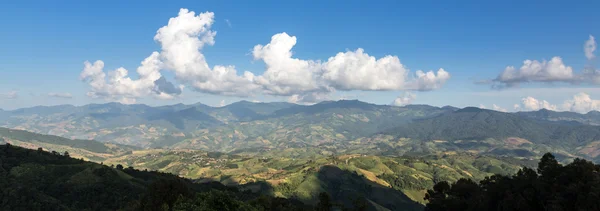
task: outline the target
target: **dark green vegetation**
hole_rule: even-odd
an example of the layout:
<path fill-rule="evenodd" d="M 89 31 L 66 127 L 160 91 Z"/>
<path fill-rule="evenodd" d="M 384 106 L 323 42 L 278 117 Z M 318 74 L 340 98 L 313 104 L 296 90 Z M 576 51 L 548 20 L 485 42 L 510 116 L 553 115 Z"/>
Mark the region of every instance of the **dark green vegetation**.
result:
<path fill-rule="evenodd" d="M 586 160 L 578 159 L 567 165 L 560 165 L 553 155 L 548 153 L 542 157 L 536 171 L 529 168 L 524 168 L 514 175 L 510 176 L 494 175 L 483 180 L 478 183 L 468 179 L 461 179 L 451 184 L 445 181 L 437 183 L 432 190 L 428 190 L 426 198 L 429 202 L 424 210 L 431 211 L 465 211 L 488 210 L 547 210 L 551 211 L 566 210 L 600 210 L 600 165 L 596 165 Z"/>
<path fill-rule="evenodd" d="M 236 188 L 226 187 L 218 183 L 197 184 L 171 174 L 136 170 L 132 168 L 113 168 L 106 166 L 71 158 L 57 153 L 26 149 L 9 145 L 0 145 L 0 210 L 24 210 L 28 211 L 41 210 L 305 210 L 311 208 L 298 202 L 281 198 L 274 198 L 265 195 L 261 196 L 247 192 L 240 192 Z"/>

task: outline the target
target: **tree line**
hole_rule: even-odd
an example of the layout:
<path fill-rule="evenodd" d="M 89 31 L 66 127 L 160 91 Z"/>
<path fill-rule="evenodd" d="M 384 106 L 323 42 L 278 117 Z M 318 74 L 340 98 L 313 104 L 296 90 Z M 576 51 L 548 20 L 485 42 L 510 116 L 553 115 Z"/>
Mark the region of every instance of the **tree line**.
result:
<path fill-rule="evenodd" d="M 600 166 L 583 159 L 575 159 L 572 163 L 565 165 L 560 164 L 551 153 L 546 153 L 541 159 L 536 170 L 529 168 L 523 168 L 513 175 L 508 176 L 498 175 L 487 177 L 478 183 L 469 179 L 461 179 L 451 184 L 444 181 L 435 184 L 433 189 L 427 191 L 425 198 L 428 202 L 425 211 L 470 211 L 487 210 L 504 211 L 533 210 L 560 211 L 571 210 L 575 211 L 600 210 Z"/>

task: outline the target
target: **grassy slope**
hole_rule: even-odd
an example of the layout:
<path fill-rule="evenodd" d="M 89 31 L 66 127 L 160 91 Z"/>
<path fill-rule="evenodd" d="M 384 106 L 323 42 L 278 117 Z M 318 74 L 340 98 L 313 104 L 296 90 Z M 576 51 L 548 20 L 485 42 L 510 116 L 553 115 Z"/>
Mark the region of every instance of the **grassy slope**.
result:
<path fill-rule="evenodd" d="M 327 191 L 341 203 L 347 204 L 352 202 L 341 200 L 366 195 L 371 200 L 382 206 L 390 208 L 396 206 L 411 207 L 414 201 L 423 203 L 424 190 L 431 188 L 434 182 L 444 180 L 455 181 L 461 178 L 470 178 L 480 180 L 495 173 L 508 174 L 516 172 L 521 166 L 515 162 L 492 157 L 463 154 L 417 157 L 401 157 L 367 156 L 356 154 L 333 156 L 320 156 L 312 158 L 271 157 L 244 156 L 227 154 L 210 154 L 202 151 L 192 150 L 151 150 L 147 151 L 136 151 L 132 154 L 105 160 L 107 164 L 120 164 L 129 165 L 139 169 L 148 169 L 164 171 L 201 181 L 217 181 L 230 185 L 237 185 L 258 182 L 265 182 L 273 186 L 272 195 L 296 198 L 308 203 L 315 203 L 316 197 L 321 191 Z M 399 184 L 395 179 L 410 181 L 413 185 Z M 246 188 L 257 190 L 258 187 L 251 186 Z M 385 204 L 392 200 L 396 204 Z M 531 165 L 526 160 L 522 164 Z"/>

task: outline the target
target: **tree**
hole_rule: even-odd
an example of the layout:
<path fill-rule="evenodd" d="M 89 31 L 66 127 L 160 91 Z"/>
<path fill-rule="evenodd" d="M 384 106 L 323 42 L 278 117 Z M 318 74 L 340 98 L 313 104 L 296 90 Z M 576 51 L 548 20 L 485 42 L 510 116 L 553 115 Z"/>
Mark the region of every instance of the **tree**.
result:
<path fill-rule="evenodd" d="M 538 174 L 542 175 L 542 177 L 547 179 L 551 178 L 555 178 L 559 173 L 561 167 L 562 167 L 551 153 L 545 153 L 538 164 L 538 171 L 537 169 Z"/>
<path fill-rule="evenodd" d="M 190 185 L 183 180 L 179 179 L 161 179 L 151 184 L 141 201 L 141 210 L 157 210 L 157 208 L 164 207 L 166 206 L 169 211 L 172 211 L 176 202 L 182 197 L 188 197 L 192 194 L 188 187 Z"/>
<path fill-rule="evenodd" d="M 319 199 L 319 201 L 315 209 L 318 211 L 328 211 L 332 210 L 332 205 L 330 195 L 325 192 L 321 192 L 318 197 Z"/>
<path fill-rule="evenodd" d="M 124 168 L 121 164 L 117 164 L 116 169 L 121 170 L 125 169 Z"/>
<path fill-rule="evenodd" d="M 362 197 L 359 197 L 354 200 L 353 201 L 353 210 L 360 211 L 366 211 L 368 208 L 368 203 L 365 197 L 361 196 Z"/>
<path fill-rule="evenodd" d="M 70 157 L 69 153 L 70 152 L 66 151 L 62 154 L 66 157 Z"/>
<path fill-rule="evenodd" d="M 559 164 L 551 153 L 547 153 L 540 160 L 537 171 L 529 168 L 524 168 L 512 176 L 494 175 L 486 178 L 478 184 L 469 180 L 461 179 L 451 185 L 446 182 L 438 182 L 432 190 L 428 190 L 425 198 L 428 202 L 425 209 L 429 211 L 480 210 L 600 210 L 600 167 L 588 161 L 576 158 L 572 163 L 564 166 Z"/>

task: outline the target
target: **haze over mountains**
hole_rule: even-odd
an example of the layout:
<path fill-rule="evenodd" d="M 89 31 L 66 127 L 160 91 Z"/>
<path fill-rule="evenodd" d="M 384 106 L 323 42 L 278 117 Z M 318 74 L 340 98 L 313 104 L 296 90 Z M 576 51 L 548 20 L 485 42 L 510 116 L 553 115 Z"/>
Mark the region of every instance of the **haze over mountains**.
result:
<path fill-rule="evenodd" d="M 280 102 L 274 103 L 257 103 L 242 101 L 222 107 L 212 107 L 200 103 L 188 105 L 181 104 L 153 107 L 141 104 L 127 105 L 117 103 L 95 104 L 80 106 L 63 105 L 57 106 L 40 106 L 0 112 L 0 127 L 25 130 L 42 134 L 55 135 L 71 139 L 91 139 L 102 142 L 148 148 L 190 149 L 227 152 L 257 152 L 267 150 L 300 149 L 313 152 L 299 155 L 358 153 L 389 155 L 418 154 L 428 154 L 447 151 L 466 151 L 478 154 L 508 155 L 533 158 L 547 152 L 554 152 L 557 156 L 567 159 L 579 156 L 594 159 L 600 154 L 600 112 L 594 111 L 584 114 L 569 112 L 556 112 L 545 109 L 529 112 L 506 113 L 470 107 L 461 109 L 449 106 L 439 107 L 424 105 L 409 105 L 401 107 L 371 104 L 355 100 L 327 101 L 312 105 L 300 105 Z"/>

